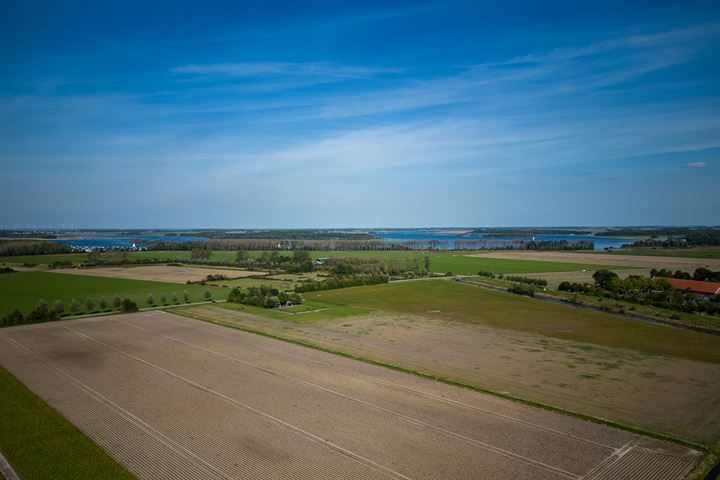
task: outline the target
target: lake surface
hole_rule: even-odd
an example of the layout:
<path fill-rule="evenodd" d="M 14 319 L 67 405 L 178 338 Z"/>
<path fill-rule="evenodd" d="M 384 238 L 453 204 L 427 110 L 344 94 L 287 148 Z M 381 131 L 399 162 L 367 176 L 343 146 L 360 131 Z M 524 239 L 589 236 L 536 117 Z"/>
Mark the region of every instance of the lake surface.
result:
<path fill-rule="evenodd" d="M 61 239 L 51 241 L 78 247 L 89 248 L 95 248 L 99 247 L 106 248 L 131 248 L 134 242 L 139 246 L 138 241 L 154 241 L 177 242 L 199 241 L 208 240 L 204 237 L 176 235 L 125 235 L 109 234 L 105 235 L 99 234 L 94 234 L 85 236 L 81 235 L 75 238 Z"/>
<path fill-rule="evenodd" d="M 480 234 L 463 234 L 451 229 L 415 229 L 411 230 L 378 230 L 373 232 L 377 238 L 398 242 L 405 241 L 430 241 L 434 240 L 447 242 L 447 248 L 452 248 L 454 241 L 461 240 L 486 240 L 503 242 L 518 240 L 558 241 L 565 240 L 569 241 L 592 240 L 596 250 L 602 250 L 608 247 L 620 248 L 623 244 L 632 244 L 634 240 L 630 239 L 599 237 L 591 235 L 547 234 L 536 235 L 535 237 L 500 237 L 484 236 Z M 154 241 L 183 242 L 209 240 L 205 237 L 186 235 L 156 235 L 150 234 L 122 235 L 110 233 L 106 234 L 97 234 L 79 235 L 74 238 L 61 239 L 52 241 L 78 247 L 89 248 L 95 247 L 110 248 L 131 248 L 133 243 Z"/>
<path fill-rule="evenodd" d="M 542 234 L 532 237 L 528 236 L 506 237 L 484 236 L 480 234 L 459 234 L 450 229 L 419 229 L 417 230 L 397 230 L 375 231 L 374 234 L 379 238 L 395 241 L 408 241 L 412 240 L 427 241 L 433 240 L 444 241 L 448 241 L 450 245 L 457 240 L 492 240 L 503 241 L 522 240 L 529 241 L 533 240 L 542 241 L 560 241 L 565 240 L 569 241 L 590 240 L 594 242 L 595 250 L 602 250 L 609 247 L 619 248 L 623 245 L 635 243 L 633 239 L 628 239 L 608 237 L 601 237 L 590 235 L 548 234 Z"/>

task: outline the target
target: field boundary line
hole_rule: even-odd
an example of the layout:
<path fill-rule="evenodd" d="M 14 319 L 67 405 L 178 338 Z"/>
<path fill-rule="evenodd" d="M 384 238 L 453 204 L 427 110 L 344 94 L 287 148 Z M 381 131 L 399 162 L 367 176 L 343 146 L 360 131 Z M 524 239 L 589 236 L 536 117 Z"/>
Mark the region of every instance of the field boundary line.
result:
<path fill-rule="evenodd" d="M 239 330 L 258 335 L 279 340 L 370 364 L 384 367 L 393 370 L 411 374 L 419 377 L 437 381 L 443 383 L 460 387 L 542 409 L 571 416 L 595 423 L 660 440 L 666 441 L 689 448 L 706 453 L 710 451 L 710 446 L 692 441 L 679 437 L 625 424 L 620 422 L 593 416 L 532 400 L 501 392 L 426 372 L 412 369 L 325 347 L 302 340 L 294 339 L 240 325 L 202 317 L 185 312 L 178 311 L 173 313 L 197 320 Z"/>
<path fill-rule="evenodd" d="M 197 345 L 166 335 L 155 332 L 135 325 L 128 324 L 135 328 L 208 353 L 240 363 L 267 373 L 273 374 L 310 387 L 339 396 L 346 399 L 397 417 L 411 424 L 432 430 L 461 441 L 513 459 L 521 461 L 540 468 L 548 470 L 571 479 L 579 479 L 579 475 L 545 463 L 481 441 L 465 435 L 414 418 L 387 408 L 320 385 L 315 384 L 269 368 L 263 367 L 253 363 Z"/>
<path fill-rule="evenodd" d="M 410 477 L 404 475 L 380 464 L 311 433 L 307 431 L 235 399 L 164 368 L 112 346 L 90 336 L 67 327 L 63 326 L 63 328 L 124 356 L 162 372 L 191 386 L 216 396 L 228 402 L 264 418 L 272 423 L 283 427 L 300 436 L 344 455 L 358 462 L 391 476 L 405 480 L 415 480 Z"/>
<path fill-rule="evenodd" d="M 614 451 L 618 448 L 581 437 L 549 427 L 531 422 L 505 414 L 495 412 L 462 402 L 419 390 L 412 387 L 393 382 L 359 372 L 351 372 L 347 369 L 286 352 L 280 349 L 273 348 L 250 342 L 255 347 L 267 350 L 315 364 L 339 371 L 352 373 L 354 375 L 361 376 L 375 382 L 385 385 L 408 391 L 437 401 L 468 409 L 522 424 L 532 428 L 546 431 L 554 434 L 601 447 Z M 210 330 L 203 329 L 202 331 L 223 338 L 223 336 Z M 130 325 L 137 328 L 145 329 L 127 322 Z"/>
<path fill-rule="evenodd" d="M 42 355 L 38 353 L 2 332 L 0 332 L 0 336 L 3 336 L 10 343 L 17 348 L 35 357 L 47 366 L 50 370 L 67 379 L 79 389 L 102 405 L 109 409 L 107 410 L 113 411 L 132 424 L 133 424 L 168 448 L 182 457 L 188 458 L 192 458 L 199 462 L 202 467 L 214 476 L 219 478 L 230 479 L 216 467 L 210 463 L 196 455 L 192 452 L 130 412 L 68 373 L 54 365 Z"/>
<path fill-rule="evenodd" d="M 3 455 L 0 451 L 0 474 L 7 480 L 21 480 L 17 474 L 12 467 L 5 457 Z"/>

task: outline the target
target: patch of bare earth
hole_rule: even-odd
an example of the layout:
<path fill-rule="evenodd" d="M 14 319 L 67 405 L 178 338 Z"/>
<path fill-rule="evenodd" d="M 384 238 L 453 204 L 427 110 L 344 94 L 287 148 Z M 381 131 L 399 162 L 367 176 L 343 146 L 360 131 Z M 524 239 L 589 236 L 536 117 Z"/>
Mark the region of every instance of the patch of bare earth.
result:
<path fill-rule="evenodd" d="M 167 479 L 402 479 L 424 480 L 505 479 L 682 479 L 699 459 L 698 452 L 566 416 L 279 341 L 157 311 L 0 329 L 0 363 L 140 478 Z"/>
<path fill-rule="evenodd" d="M 184 266 L 153 265 L 151 266 L 135 266 L 105 267 L 78 269 L 72 268 L 50 270 L 54 272 L 116 278 L 123 278 L 139 280 L 159 281 L 175 283 L 185 283 L 189 281 L 199 281 L 204 279 L 209 275 L 223 275 L 229 278 L 240 278 L 266 274 L 263 272 L 233 269 L 208 268 Z"/>
<path fill-rule="evenodd" d="M 718 365 L 670 357 L 654 356 L 628 350 L 616 349 L 475 325 L 444 321 L 428 317 L 384 314 L 351 317 L 308 324 L 292 324 L 210 306 L 196 306 L 185 310 L 196 316 L 235 324 L 315 344 L 324 347 L 428 373 L 574 411 L 704 443 L 717 439 L 720 434 L 720 369 Z"/>

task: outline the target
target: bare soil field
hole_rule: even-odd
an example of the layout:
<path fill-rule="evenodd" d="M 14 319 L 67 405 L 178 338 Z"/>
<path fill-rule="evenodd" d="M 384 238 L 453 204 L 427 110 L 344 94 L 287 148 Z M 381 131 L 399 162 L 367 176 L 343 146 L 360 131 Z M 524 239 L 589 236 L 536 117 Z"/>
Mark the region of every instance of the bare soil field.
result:
<path fill-rule="evenodd" d="M 199 306 L 182 309 L 184 313 L 199 318 L 231 324 L 307 342 L 326 348 L 415 370 L 585 414 L 647 429 L 702 443 L 710 443 L 720 437 L 720 368 L 714 364 L 571 341 L 476 325 L 445 321 L 428 317 L 375 312 L 370 316 L 357 316 L 306 324 L 293 324 L 214 306 Z"/>
<path fill-rule="evenodd" d="M 106 277 L 169 282 L 174 283 L 185 283 L 189 280 L 194 281 L 204 280 L 208 275 L 224 275 L 229 278 L 241 278 L 258 275 L 265 275 L 265 272 L 250 271 L 235 269 L 208 268 L 184 266 L 153 265 L 151 266 L 138 266 L 104 267 L 78 269 L 72 268 L 49 270 L 53 272 Z"/>
<path fill-rule="evenodd" d="M 593 479 L 683 479 L 700 457 L 696 451 L 574 418 L 271 339 L 160 312 L 146 313 L 7 328 L 0 331 L 0 363 L 20 380 L 140 478 L 335 479 Z"/>
<path fill-rule="evenodd" d="M 476 257 L 544 261 L 576 263 L 589 263 L 601 265 L 618 265 L 641 268 L 660 268 L 690 270 L 700 267 L 704 267 L 716 270 L 720 269 L 720 259 L 651 256 L 600 254 L 567 252 L 549 251 L 493 251 L 485 253 L 479 253 L 471 255 Z"/>

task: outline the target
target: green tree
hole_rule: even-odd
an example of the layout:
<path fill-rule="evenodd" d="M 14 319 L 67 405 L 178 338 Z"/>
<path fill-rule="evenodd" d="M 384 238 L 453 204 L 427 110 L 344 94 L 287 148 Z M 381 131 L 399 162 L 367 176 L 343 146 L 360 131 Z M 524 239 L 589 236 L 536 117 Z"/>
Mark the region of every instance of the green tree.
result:
<path fill-rule="evenodd" d="M 116 310 L 120 310 L 120 309 L 122 305 L 122 301 L 120 297 L 116 295 L 113 299 L 113 305 Z"/>
<path fill-rule="evenodd" d="M 86 311 L 88 312 L 88 313 L 93 311 L 95 307 L 95 303 L 92 299 L 88 297 L 85 302 Z"/>
<path fill-rule="evenodd" d="M 166 305 L 167 303 L 167 295 L 166 297 L 165 293 L 161 293 L 160 298 L 159 296 L 160 302 L 161 304 Z"/>
<path fill-rule="evenodd" d="M 42 300 L 39 300 L 37 305 L 36 308 L 37 311 L 42 314 L 47 314 L 49 310 L 48 304 L 45 300 L 41 299 Z"/>
<path fill-rule="evenodd" d="M 146 303 L 150 306 L 151 306 L 155 305 L 155 301 L 153 295 L 149 293 L 146 299 Z"/>
<path fill-rule="evenodd" d="M 236 263 L 240 264 L 248 260 L 249 256 L 248 252 L 244 250 L 241 250 L 236 252 Z"/>
<path fill-rule="evenodd" d="M 70 307 L 70 311 L 75 314 L 77 314 L 79 311 L 81 307 L 79 302 L 75 299 L 74 298 L 71 300 Z"/>
<path fill-rule="evenodd" d="M 600 288 L 605 288 L 610 282 L 619 278 L 616 273 L 606 269 L 602 269 L 597 271 L 593 274 L 593 278 L 597 286 L 602 287 Z"/>
<path fill-rule="evenodd" d="M 137 312 L 139 309 L 136 303 L 130 299 L 128 298 L 124 298 L 121 303 L 121 307 L 122 311 L 126 313 L 133 312 Z"/>
<path fill-rule="evenodd" d="M 186 291 L 184 291 L 183 294 L 184 301 L 185 303 L 189 303 L 189 293 Z"/>
<path fill-rule="evenodd" d="M 210 289 L 206 289 L 204 293 L 204 298 L 207 300 L 211 300 L 212 298 L 212 293 Z"/>
<path fill-rule="evenodd" d="M 104 297 L 105 296 L 101 297 L 99 301 L 99 305 L 101 310 L 104 311 L 106 310 L 108 306 L 108 302 L 106 298 Z"/>
<path fill-rule="evenodd" d="M 177 292 L 173 292 L 172 295 L 172 302 L 176 304 L 178 303 L 178 296 Z"/>
<path fill-rule="evenodd" d="M 54 302 L 53 307 L 54 311 L 59 314 L 63 313 L 65 309 L 65 304 L 59 299 Z"/>

